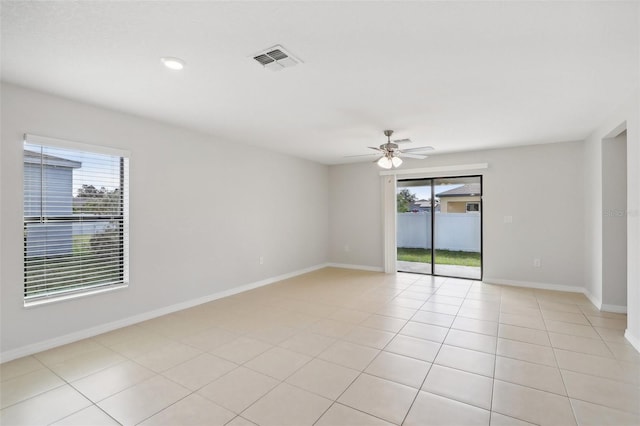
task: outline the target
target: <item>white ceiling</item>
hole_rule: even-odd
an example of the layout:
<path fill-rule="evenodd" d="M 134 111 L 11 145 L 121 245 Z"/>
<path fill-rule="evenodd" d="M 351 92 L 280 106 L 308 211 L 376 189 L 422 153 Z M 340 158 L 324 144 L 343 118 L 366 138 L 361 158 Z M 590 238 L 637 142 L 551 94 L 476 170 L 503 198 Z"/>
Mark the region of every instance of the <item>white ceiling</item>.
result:
<path fill-rule="evenodd" d="M 397 138 L 411 137 L 414 146 L 433 145 L 438 153 L 494 147 L 576 140 L 584 138 L 638 87 L 638 2 L 137 2 L 11 2 L 2 0 L 2 80 L 195 129 L 227 141 L 260 146 L 327 164 L 355 161 L 343 156 L 368 153 L 366 146 L 384 143 L 383 129 L 395 129 Z M 305 63 L 279 72 L 267 71 L 251 59 L 252 54 L 279 43 Z M 165 69 L 158 58 L 177 55 L 188 63 L 182 73 Z"/>

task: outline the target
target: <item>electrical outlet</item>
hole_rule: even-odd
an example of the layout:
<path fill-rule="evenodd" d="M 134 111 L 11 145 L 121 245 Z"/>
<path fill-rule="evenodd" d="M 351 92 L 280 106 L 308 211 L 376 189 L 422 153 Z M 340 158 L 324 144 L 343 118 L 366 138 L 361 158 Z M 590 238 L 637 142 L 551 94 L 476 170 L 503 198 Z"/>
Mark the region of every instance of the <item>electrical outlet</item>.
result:
<path fill-rule="evenodd" d="M 513 217 L 511 216 L 504 216 L 504 223 L 513 223 Z"/>
<path fill-rule="evenodd" d="M 264 264 L 264 258 L 265 257 L 261 256 L 259 258 L 259 264 L 262 265 Z"/>
<path fill-rule="evenodd" d="M 541 266 L 541 259 L 537 258 L 534 258 L 533 262 L 533 266 L 537 268 L 540 268 Z"/>
<path fill-rule="evenodd" d="M 344 251 L 346 252 L 350 252 L 350 247 L 347 243 L 345 246 L 344 244 Z"/>

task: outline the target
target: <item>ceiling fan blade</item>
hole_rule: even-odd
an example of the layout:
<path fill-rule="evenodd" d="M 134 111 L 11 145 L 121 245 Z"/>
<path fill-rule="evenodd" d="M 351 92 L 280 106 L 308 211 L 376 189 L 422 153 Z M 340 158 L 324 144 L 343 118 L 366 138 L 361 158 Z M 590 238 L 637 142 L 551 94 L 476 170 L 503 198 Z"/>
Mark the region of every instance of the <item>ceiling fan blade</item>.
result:
<path fill-rule="evenodd" d="M 408 158 L 423 159 L 427 158 L 427 155 L 413 154 L 402 152 L 397 155 L 400 157 Z"/>
<path fill-rule="evenodd" d="M 365 157 L 376 156 L 381 155 L 378 153 L 369 153 L 371 154 L 367 154 L 351 155 L 343 156 L 343 158 L 358 157 Z"/>
<path fill-rule="evenodd" d="M 403 139 L 394 140 L 393 143 L 399 144 L 404 143 L 411 143 L 411 140 L 407 138 Z"/>
<path fill-rule="evenodd" d="M 405 149 L 402 150 L 402 152 L 407 153 L 417 152 L 430 151 L 434 150 L 434 148 L 430 146 L 423 146 L 425 147 L 420 147 Z"/>
<path fill-rule="evenodd" d="M 383 151 L 381 148 L 377 147 L 373 147 L 369 146 L 368 148 L 378 151 Z"/>

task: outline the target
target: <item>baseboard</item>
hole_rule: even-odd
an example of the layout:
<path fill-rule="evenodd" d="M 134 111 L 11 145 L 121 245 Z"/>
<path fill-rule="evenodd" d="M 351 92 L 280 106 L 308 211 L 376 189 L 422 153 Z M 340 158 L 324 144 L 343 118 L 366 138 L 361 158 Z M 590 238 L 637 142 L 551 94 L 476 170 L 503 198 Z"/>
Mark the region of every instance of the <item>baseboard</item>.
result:
<path fill-rule="evenodd" d="M 624 336 L 639 353 L 640 351 L 640 339 L 635 336 L 632 336 L 628 328 L 625 331 L 625 332 Z"/>
<path fill-rule="evenodd" d="M 626 314 L 627 312 L 627 306 L 617 305 L 606 304 L 602 304 L 599 310 L 606 312 Z"/>
<path fill-rule="evenodd" d="M 627 306 L 603 304 L 601 300 L 595 296 L 585 288 L 547 283 L 543 283 L 519 281 L 488 278 L 484 278 L 483 282 L 491 284 L 496 284 L 530 288 L 539 289 L 560 291 L 569 292 L 580 293 L 584 294 L 597 309 L 601 311 L 615 313 L 627 313 Z"/>
<path fill-rule="evenodd" d="M 351 269 L 367 271 L 378 272 L 382 272 L 385 270 L 381 267 L 378 267 L 362 265 L 349 264 L 335 263 L 329 263 L 325 266 L 331 267 L 347 269 Z"/>
<path fill-rule="evenodd" d="M 614 313 L 618 313 L 627 314 L 627 306 L 620 305 L 604 304 L 601 299 L 595 296 L 590 292 L 586 289 L 584 289 L 583 292 L 585 295 L 598 310 L 606 312 Z"/>
<path fill-rule="evenodd" d="M 585 288 L 583 292 L 585 295 L 589 300 L 598 310 L 602 310 L 603 305 L 601 299 L 597 297 L 590 292 L 586 289 Z"/>
<path fill-rule="evenodd" d="M 9 361 L 63 345 L 71 343 L 107 332 L 182 310 L 247 291 L 320 269 L 325 268 L 329 264 L 321 264 L 258 281 L 229 289 L 209 295 L 168 306 L 108 323 L 78 331 L 54 338 L 31 344 L 18 348 L 6 351 L 0 353 L 0 363 Z"/>
<path fill-rule="evenodd" d="M 584 293 L 585 288 L 574 286 L 570 286 L 558 284 L 534 282 L 513 280 L 506 279 L 492 278 L 488 278 L 484 277 L 482 281 L 485 283 L 529 288 L 545 290 L 549 290 L 578 293 Z"/>

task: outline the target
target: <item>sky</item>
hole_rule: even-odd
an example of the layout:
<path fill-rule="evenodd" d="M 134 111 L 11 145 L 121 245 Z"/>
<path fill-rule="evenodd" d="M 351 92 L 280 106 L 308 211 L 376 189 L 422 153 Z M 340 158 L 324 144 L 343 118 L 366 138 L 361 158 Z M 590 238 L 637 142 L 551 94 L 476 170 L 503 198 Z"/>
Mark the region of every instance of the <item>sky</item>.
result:
<path fill-rule="evenodd" d="M 431 191 L 430 186 L 411 187 L 405 188 L 398 186 L 398 192 L 402 189 L 409 189 L 410 193 L 416 194 L 418 200 L 422 199 L 426 200 L 431 198 Z M 454 185 L 439 185 L 434 188 L 436 197 L 440 193 L 455 188 L 462 186 L 462 184 L 458 184 Z"/>

